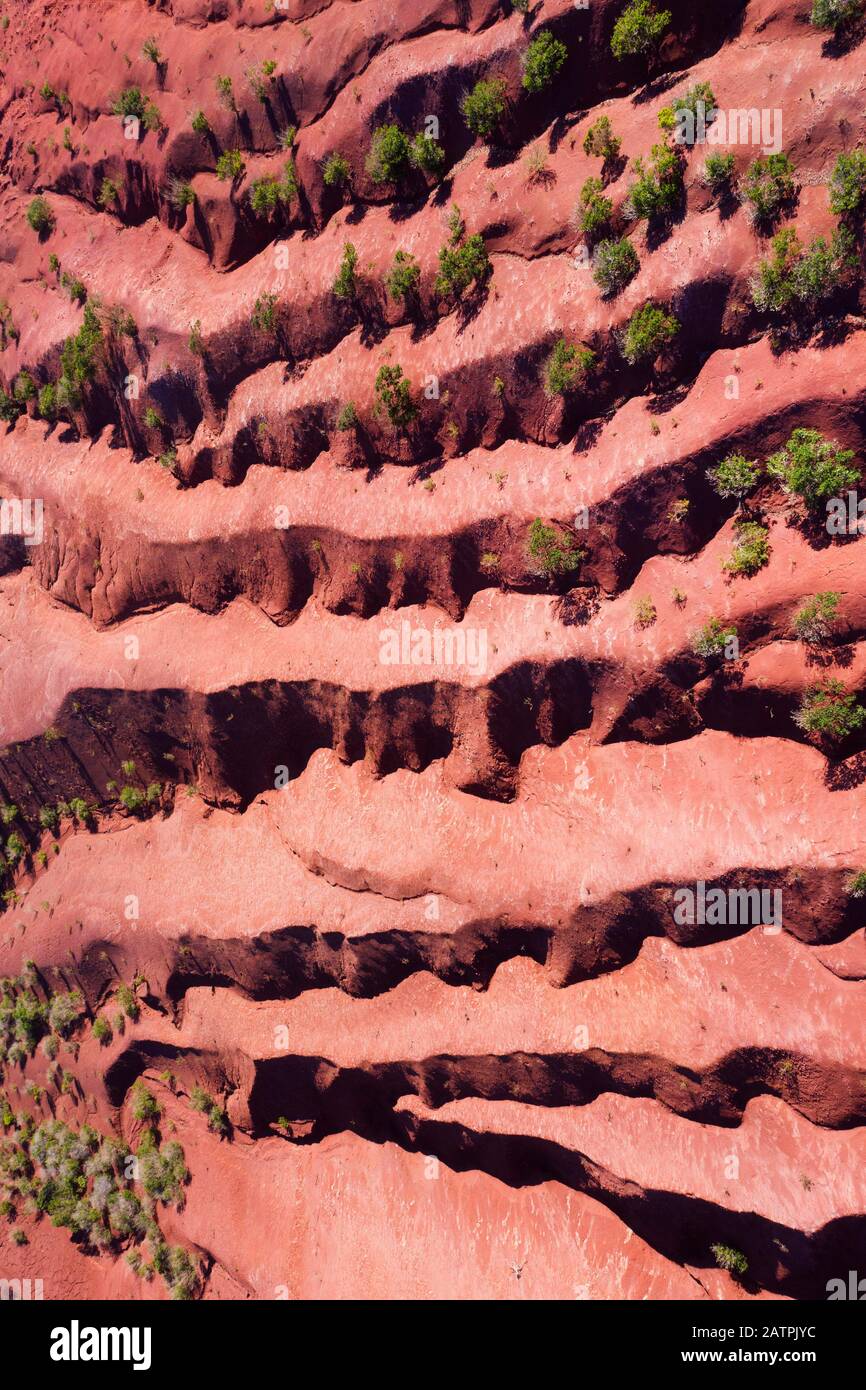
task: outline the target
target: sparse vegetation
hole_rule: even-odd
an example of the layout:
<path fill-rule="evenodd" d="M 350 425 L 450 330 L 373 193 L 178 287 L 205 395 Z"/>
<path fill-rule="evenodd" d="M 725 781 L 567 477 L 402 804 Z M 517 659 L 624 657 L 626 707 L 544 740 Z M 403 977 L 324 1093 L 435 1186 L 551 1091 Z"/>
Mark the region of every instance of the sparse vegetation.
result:
<path fill-rule="evenodd" d="M 323 181 L 326 187 L 343 188 L 349 184 L 351 175 L 350 165 L 346 157 L 338 152 L 334 152 L 326 159 L 322 173 Z"/>
<path fill-rule="evenodd" d="M 223 151 L 218 157 L 216 163 L 216 175 L 219 180 L 234 182 L 242 178 L 246 167 L 242 152 L 237 149 Z"/>
<path fill-rule="evenodd" d="M 804 251 L 794 228 L 788 228 L 777 234 L 771 244 L 772 255 L 760 263 L 751 283 L 753 302 L 761 312 L 781 313 L 797 304 L 813 309 L 832 297 L 839 289 L 852 282 L 854 273 L 859 263 L 852 233 L 843 226 L 834 232 L 829 242 L 823 237 L 818 237 Z"/>
<path fill-rule="evenodd" d="M 395 254 L 394 262 L 391 270 L 386 278 L 386 283 L 389 294 L 395 300 L 400 299 L 407 300 L 417 293 L 420 277 L 420 267 L 414 256 L 398 248 Z"/>
<path fill-rule="evenodd" d="M 840 153 L 832 172 L 829 184 L 830 209 L 834 215 L 854 217 L 860 214 L 866 204 L 866 149 L 859 147 L 853 151 Z"/>
<path fill-rule="evenodd" d="M 273 292 L 266 292 L 256 298 L 251 315 L 251 324 L 254 330 L 269 335 L 274 335 L 277 325 L 277 295 Z"/>
<path fill-rule="evenodd" d="M 788 154 L 780 153 L 757 157 L 749 167 L 739 185 L 738 192 L 741 201 L 749 205 L 747 210 L 753 221 L 764 225 L 769 224 L 777 218 L 784 207 L 792 201 L 796 190 L 793 166 Z"/>
<path fill-rule="evenodd" d="M 554 526 L 545 524 L 541 518 L 536 518 L 531 524 L 528 540 L 528 551 L 534 567 L 541 574 L 550 577 L 571 573 L 577 570 L 585 552 L 574 542 L 572 538 Z"/>
<path fill-rule="evenodd" d="M 621 140 L 614 134 L 610 119 L 606 116 L 601 116 L 592 124 L 584 135 L 583 146 L 584 154 L 599 157 L 606 163 L 616 159 L 620 152 Z"/>
<path fill-rule="evenodd" d="M 731 555 L 723 564 L 723 568 L 732 575 L 751 577 L 768 563 L 770 552 L 768 528 L 757 521 L 740 521 L 735 524 L 735 542 Z"/>
<path fill-rule="evenodd" d="M 609 225 L 613 210 L 613 202 L 604 195 L 603 185 L 600 179 L 592 177 L 584 182 L 578 202 L 577 217 L 579 228 L 591 243 Z"/>
<path fill-rule="evenodd" d="M 117 201 L 120 191 L 120 186 L 116 181 L 107 177 L 103 179 L 97 198 L 98 205 L 103 208 L 108 208 Z"/>
<path fill-rule="evenodd" d="M 693 633 L 690 642 L 691 649 L 696 655 L 706 659 L 723 656 L 729 643 L 737 641 L 737 628 L 733 625 L 725 626 L 717 617 L 712 617 L 702 628 Z"/>
<path fill-rule="evenodd" d="M 858 899 L 866 897 L 866 869 L 861 869 L 853 874 L 847 881 L 845 885 L 845 891 L 851 897 Z"/>
<path fill-rule="evenodd" d="M 650 596 L 642 596 L 635 602 L 634 617 L 635 626 L 640 629 L 645 629 L 653 625 L 657 619 L 657 608 Z"/>
<path fill-rule="evenodd" d="M 717 1266 L 738 1278 L 742 1278 L 747 1274 L 749 1266 L 746 1256 L 741 1252 L 733 1247 L 722 1244 L 713 1244 L 711 1250 Z"/>
<path fill-rule="evenodd" d="M 30 227 L 42 239 L 51 234 L 55 225 L 55 217 L 50 205 L 45 197 L 39 195 L 30 202 L 26 211 L 26 219 Z"/>
<path fill-rule="evenodd" d="M 861 15 L 863 8 L 863 0 L 813 0 L 810 16 L 810 23 L 817 28 L 838 31 L 844 29 Z"/>
<path fill-rule="evenodd" d="M 731 153 L 713 152 L 707 156 L 702 169 L 701 179 L 705 186 L 709 188 L 717 195 L 730 189 L 735 167 L 735 156 Z"/>
<path fill-rule="evenodd" d="M 346 243 L 341 260 L 339 269 L 332 286 L 333 293 L 340 299 L 351 299 L 356 295 L 358 287 L 357 278 L 357 268 L 358 256 L 357 251 L 353 243 Z"/>

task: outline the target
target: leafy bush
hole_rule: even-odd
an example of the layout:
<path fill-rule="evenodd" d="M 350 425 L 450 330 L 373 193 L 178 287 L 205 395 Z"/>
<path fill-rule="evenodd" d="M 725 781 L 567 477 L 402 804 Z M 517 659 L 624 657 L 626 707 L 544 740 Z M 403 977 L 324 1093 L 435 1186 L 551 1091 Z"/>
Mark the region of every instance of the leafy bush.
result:
<path fill-rule="evenodd" d="M 831 29 L 835 31 L 845 27 L 855 20 L 862 11 L 863 0 L 813 0 L 810 21 L 813 26 L 824 29 Z"/>
<path fill-rule="evenodd" d="M 702 628 L 693 633 L 690 642 L 691 650 L 697 655 L 703 658 L 711 658 L 720 656 L 724 654 L 728 642 L 737 638 L 737 629 L 734 625 L 726 626 L 717 617 L 712 617 Z"/>
<path fill-rule="evenodd" d="M 404 376 L 402 368 L 397 364 L 381 366 L 375 379 L 376 405 L 377 411 L 384 409 L 391 424 L 398 428 L 405 428 L 417 417 L 418 409 L 413 399 L 410 383 Z"/>
<path fill-rule="evenodd" d="M 80 992 L 76 990 L 71 992 L 52 995 L 48 1011 L 48 1022 L 51 1029 L 62 1037 L 66 1037 L 81 1017 L 83 1010 L 83 1001 Z"/>
<path fill-rule="evenodd" d="M 411 151 L 409 139 L 399 125 L 392 124 L 378 127 L 373 135 L 366 163 L 367 172 L 375 183 L 399 183 L 406 175 L 410 166 L 410 155 Z"/>
<path fill-rule="evenodd" d="M 154 1095 L 139 1078 L 131 1088 L 131 1112 L 135 1120 L 141 1123 L 147 1123 L 157 1120 L 162 1112 Z"/>
<path fill-rule="evenodd" d="M 424 132 L 420 132 L 415 135 L 410 148 L 410 159 L 413 166 L 421 169 L 425 172 L 438 177 L 444 169 L 446 162 L 445 152 L 440 143 L 432 136 Z"/>
<path fill-rule="evenodd" d="M 393 299 L 407 299 L 417 292 L 420 276 L 420 267 L 415 257 L 399 248 L 395 254 L 393 266 L 386 279 L 387 290 Z"/>
<path fill-rule="evenodd" d="M 191 119 L 191 124 L 192 128 L 197 134 L 206 135 L 211 132 L 211 127 L 208 119 L 203 110 L 199 109 L 193 115 Z"/>
<path fill-rule="evenodd" d="M 606 162 L 614 159 L 618 156 L 621 144 L 621 140 L 614 135 L 610 121 L 607 116 L 601 116 L 589 128 L 585 134 L 583 144 L 584 154 L 600 157 Z"/>
<path fill-rule="evenodd" d="M 708 477 L 716 493 L 723 498 L 736 497 L 739 501 L 756 486 L 759 476 L 759 467 L 756 461 L 749 461 L 742 454 L 732 453 L 713 469 L 708 470 Z"/>
<path fill-rule="evenodd" d="M 579 228 L 591 242 L 609 224 L 613 209 L 613 202 L 604 195 L 601 179 L 591 177 L 584 182 L 578 202 L 577 217 Z"/>
<path fill-rule="evenodd" d="M 804 696 L 799 709 L 793 716 L 795 724 L 807 733 L 813 733 L 832 741 L 839 741 L 859 729 L 866 720 L 866 708 L 859 704 L 854 694 L 847 692 L 843 684 L 835 679 L 828 679 L 808 689 Z"/>
<path fill-rule="evenodd" d="M 850 879 L 846 882 L 845 889 L 849 896 L 856 898 L 861 898 L 866 896 L 866 870 L 859 870 L 852 875 Z"/>
<path fill-rule="evenodd" d="M 735 157 L 732 153 L 722 154 L 718 152 L 712 152 L 705 160 L 701 176 L 702 182 L 716 194 L 730 187 L 735 165 Z"/>
<path fill-rule="evenodd" d="M 107 208 L 113 203 L 117 201 L 120 191 L 120 185 L 114 180 L 105 176 L 101 185 L 100 190 L 97 196 L 97 202 L 100 207 Z"/>
<path fill-rule="evenodd" d="M 676 318 L 651 302 L 649 302 L 634 312 L 626 328 L 622 345 L 623 355 L 630 366 L 642 361 L 654 360 L 663 349 L 675 338 L 680 326 Z"/>
<path fill-rule="evenodd" d="M 834 166 L 829 183 L 830 209 L 836 216 L 854 215 L 860 212 L 866 202 L 866 149 L 858 148 L 853 151 L 840 153 Z"/>
<path fill-rule="evenodd" d="M 784 206 L 792 200 L 796 190 L 792 162 L 785 152 L 759 157 L 750 165 L 739 185 L 738 192 L 741 201 L 748 204 L 749 216 L 756 222 L 766 224 L 772 222 L 779 214 Z"/>
<path fill-rule="evenodd" d="M 771 244 L 771 256 L 760 263 L 750 285 L 754 305 L 762 312 L 780 313 L 797 303 L 814 310 L 838 291 L 852 282 L 854 272 L 859 263 L 852 232 L 845 226 L 836 229 L 829 243 L 822 237 L 817 237 L 804 251 L 794 228 L 788 228 L 777 234 Z"/>
<path fill-rule="evenodd" d="M 467 125 L 471 132 L 484 140 L 489 140 L 495 133 L 505 112 L 507 85 L 504 79 L 482 79 L 475 86 L 472 91 L 464 96 L 461 103 L 461 110 Z"/>
<path fill-rule="evenodd" d="M 528 91 L 534 93 L 543 90 L 551 84 L 566 62 L 568 55 L 567 45 L 554 37 L 549 30 L 542 30 L 530 43 L 523 57 L 523 67 L 522 86 Z"/>
<path fill-rule="evenodd" d="M 55 216 L 47 200 L 43 196 L 39 195 L 30 202 L 26 211 L 26 219 L 30 227 L 41 239 L 49 235 L 54 230 L 55 222 Z"/>
<path fill-rule="evenodd" d="M 738 1277 L 745 1276 L 748 1270 L 748 1261 L 745 1256 L 735 1248 L 721 1244 L 714 1244 L 711 1248 L 717 1266 Z"/>
<path fill-rule="evenodd" d="M 347 299 L 353 298 L 357 291 L 357 282 L 356 271 L 358 256 L 355 246 L 351 243 L 346 243 L 343 253 L 339 269 L 332 286 L 333 292 L 338 298 Z"/>
<path fill-rule="evenodd" d="M 855 455 L 852 450 L 841 449 L 838 444 L 825 438 L 817 429 L 796 428 L 792 433 L 784 447 L 767 460 L 766 467 L 768 473 L 781 481 L 785 491 L 800 496 L 810 509 L 817 509 L 828 499 L 856 486 L 860 479 L 861 469 L 851 465 Z"/>
<path fill-rule="evenodd" d="M 640 265 L 638 254 L 630 241 L 626 237 L 618 240 L 602 240 L 596 248 L 593 257 L 593 278 L 605 297 L 613 297 L 621 292 L 638 272 Z"/>
<path fill-rule="evenodd" d="M 648 0 L 631 0 L 615 24 L 611 39 L 611 51 L 618 60 L 633 56 L 648 57 L 654 53 L 671 21 L 671 11 L 657 12 Z"/>
<path fill-rule="evenodd" d="M 230 76 L 220 74 L 215 77 L 215 84 L 217 95 L 221 105 L 231 112 L 236 112 L 236 104 L 233 89 L 232 80 Z"/>
<path fill-rule="evenodd" d="M 734 576 L 744 576 L 751 577 L 768 563 L 770 552 L 768 528 L 755 521 L 741 521 L 735 524 L 735 542 L 733 550 L 728 560 L 724 562 L 723 569 Z"/>
<path fill-rule="evenodd" d="M 288 163 L 283 179 L 279 180 L 271 176 L 264 176 L 254 181 L 250 189 L 249 196 L 252 209 L 256 215 L 272 216 L 280 205 L 290 201 L 297 191 L 293 165 Z"/>
<path fill-rule="evenodd" d="M 241 151 L 237 149 L 223 151 L 218 157 L 216 163 L 216 175 L 218 179 L 233 182 L 241 178 L 245 171 L 246 165 Z"/>
<path fill-rule="evenodd" d="M 435 290 L 438 295 L 447 298 L 461 296 L 471 285 L 480 283 L 490 270 L 490 260 L 481 235 L 477 232 L 458 245 L 452 243 L 442 247 L 439 252 L 439 269 L 435 282 Z"/>
<path fill-rule="evenodd" d="M 682 195 L 683 183 L 683 170 L 679 155 L 667 145 L 659 144 L 652 147 L 649 163 L 646 167 L 642 158 L 636 158 L 632 165 L 636 179 L 629 189 L 627 205 L 633 216 L 638 219 L 651 219 L 665 215 L 674 209 Z"/>
<path fill-rule="evenodd" d="M 548 395 L 564 395 L 573 390 L 583 381 L 595 362 L 597 356 L 591 349 L 568 343 L 565 338 L 560 338 L 555 344 L 545 364 L 544 371 L 544 382 L 545 390 Z"/>
<path fill-rule="evenodd" d="M 195 320 L 191 326 L 188 342 L 188 348 L 193 355 L 200 356 L 204 356 L 204 341 L 201 330 L 201 320 Z"/>
<path fill-rule="evenodd" d="M 351 174 L 349 163 L 345 156 L 335 151 L 328 158 L 323 167 L 323 181 L 326 187 L 342 188 L 349 183 Z"/>
<path fill-rule="evenodd" d="M 130 785 L 126 785 L 121 790 L 119 797 L 121 803 L 129 812 L 134 813 L 140 810 L 145 805 L 145 798 L 144 794 L 141 790 Z"/>
<path fill-rule="evenodd" d="M 653 626 L 657 619 L 657 609 L 651 597 L 643 596 L 635 602 L 634 617 L 635 626 L 641 629 Z"/>
<path fill-rule="evenodd" d="M 336 429 L 340 432 L 347 432 L 357 428 L 359 421 L 357 410 L 353 402 L 349 401 L 341 409 L 336 420 Z"/>
<path fill-rule="evenodd" d="M 103 1017 L 98 1017 L 93 1024 L 93 1036 L 99 1042 L 101 1046 L 107 1046 L 112 1039 L 112 1030 L 109 1021 Z"/>
<path fill-rule="evenodd" d="M 827 591 L 816 594 L 805 602 L 793 617 L 792 628 L 797 638 L 810 645 L 818 645 L 827 640 L 837 616 L 839 603 L 841 596 L 838 592 Z"/>
<path fill-rule="evenodd" d="M 578 568 L 585 553 L 571 538 L 553 526 L 545 524 L 539 517 L 531 523 L 528 541 L 528 551 L 537 571 L 549 577 L 574 572 Z"/>

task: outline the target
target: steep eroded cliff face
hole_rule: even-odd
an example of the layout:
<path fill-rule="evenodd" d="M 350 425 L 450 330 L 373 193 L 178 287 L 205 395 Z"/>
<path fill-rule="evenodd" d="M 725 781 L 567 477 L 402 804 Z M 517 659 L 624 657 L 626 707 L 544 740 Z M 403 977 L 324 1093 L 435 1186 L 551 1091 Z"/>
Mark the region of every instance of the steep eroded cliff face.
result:
<path fill-rule="evenodd" d="M 866 596 L 860 516 L 866 425 L 864 22 L 856 11 L 833 31 L 807 0 L 717 0 L 716 4 L 485 0 L 25 0 L 0 6 L 0 555 L 0 1273 L 43 1278 L 45 1298 L 816 1299 L 861 1259 L 866 1237 Z"/>

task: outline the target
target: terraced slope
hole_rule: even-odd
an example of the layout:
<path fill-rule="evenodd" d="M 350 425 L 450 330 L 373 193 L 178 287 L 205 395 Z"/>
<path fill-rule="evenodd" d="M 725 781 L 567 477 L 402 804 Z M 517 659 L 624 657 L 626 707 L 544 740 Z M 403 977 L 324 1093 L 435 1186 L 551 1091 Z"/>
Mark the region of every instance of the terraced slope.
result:
<path fill-rule="evenodd" d="M 866 1235 L 866 590 L 858 516 L 866 431 L 865 196 L 863 24 L 820 31 L 805 0 L 676 1 L 646 54 L 614 56 L 627 0 L 501 0 L 80 0 L 22 0 L 0 20 L 0 837 L 4 891 L 0 916 L 0 1272 L 46 1279 L 45 1297 L 816 1299 L 861 1259 Z M 677 101 L 714 107 L 709 144 L 678 140 Z M 503 107 L 480 133 L 463 109 L 478 81 Z M 622 280 L 602 283 L 600 241 L 618 243 Z M 600 118 L 616 138 L 602 156 Z"/>

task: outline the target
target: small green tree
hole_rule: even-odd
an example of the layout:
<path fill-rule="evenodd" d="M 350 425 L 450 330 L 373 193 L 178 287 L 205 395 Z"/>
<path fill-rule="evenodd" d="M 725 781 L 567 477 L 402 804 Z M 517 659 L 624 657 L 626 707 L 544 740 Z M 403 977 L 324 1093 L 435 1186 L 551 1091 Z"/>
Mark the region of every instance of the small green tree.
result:
<path fill-rule="evenodd" d="M 490 260 L 481 235 L 477 233 L 458 244 L 454 244 L 454 238 L 439 250 L 439 269 L 435 282 L 435 293 L 444 298 L 459 298 L 472 285 L 479 285 L 490 271 Z"/>
<path fill-rule="evenodd" d="M 525 90 L 535 93 L 545 89 L 551 84 L 566 62 L 569 51 L 563 42 L 555 38 L 549 30 L 542 30 L 530 43 L 523 57 L 523 67 L 522 84 Z"/>
<path fill-rule="evenodd" d="M 386 279 L 387 290 L 393 299 L 402 299 L 407 300 L 417 293 L 420 277 L 420 267 L 414 256 L 402 250 L 398 249 L 395 254 L 393 266 Z"/>
<path fill-rule="evenodd" d="M 735 543 L 731 555 L 723 564 L 722 568 L 733 576 L 742 576 L 751 577 L 767 564 L 770 556 L 769 535 L 768 528 L 755 521 L 740 521 L 735 524 Z"/>
<path fill-rule="evenodd" d="M 711 1248 L 712 1253 L 718 1267 L 740 1279 L 747 1274 L 749 1266 L 746 1256 L 741 1252 L 733 1247 L 722 1244 L 714 1244 Z"/>
<path fill-rule="evenodd" d="M 631 0 L 614 25 L 611 41 L 611 51 L 618 61 L 635 55 L 648 59 L 655 54 L 672 17 L 669 10 L 657 12 L 649 0 Z"/>
<path fill-rule="evenodd" d="M 735 166 L 735 156 L 731 153 L 723 154 L 719 152 L 713 152 L 707 156 L 702 169 L 701 180 L 713 193 L 717 195 L 730 189 Z"/>
<path fill-rule="evenodd" d="M 216 175 L 219 180 L 234 182 L 243 177 L 246 167 L 242 152 L 237 149 L 223 151 L 218 157 L 216 163 Z"/>
<path fill-rule="evenodd" d="M 812 25 L 818 28 L 838 31 L 850 25 L 861 14 L 863 7 L 863 0 L 813 0 L 810 21 Z"/>
<path fill-rule="evenodd" d="M 410 157 L 412 165 L 437 178 L 440 176 L 446 165 L 446 156 L 443 147 L 433 136 L 425 132 L 420 132 L 415 135 L 410 148 Z"/>
<path fill-rule="evenodd" d="M 384 410 L 391 424 L 396 428 L 405 428 L 417 417 L 418 408 L 414 401 L 410 384 L 399 365 L 386 365 L 381 366 L 375 379 L 376 405 L 377 412 Z"/>
<path fill-rule="evenodd" d="M 650 301 L 634 312 L 626 328 L 622 343 L 623 356 L 630 365 L 655 359 L 663 349 L 671 343 L 678 333 L 680 325 L 676 318 Z"/>
<path fill-rule="evenodd" d="M 596 355 L 592 350 L 582 346 L 568 343 L 565 338 L 560 338 L 555 344 L 544 365 L 544 385 L 546 393 L 550 396 L 567 394 L 583 383 L 596 362 Z"/>
<path fill-rule="evenodd" d="M 527 546 L 532 565 L 536 572 L 549 578 L 575 572 L 586 554 L 574 541 L 571 537 L 554 526 L 544 523 L 541 518 L 535 518 L 530 527 Z"/>
<path fill-rule="evenodd" d="M 327 159 L 323 167 L 323 181 L 326 187 L 343 188 L 349 184 L 351 176 L 351 171 L 349 163 L 345 156 L 335 151 Z"/>
<path fill-rule="evenodd" d="M 830 210 L 837 216 L 854 216 L 861 213 L 866 203 L 866 149 L 859 147 L 853 151 L 840 153 L 834 166 L 829 183 Z"/>
<path fill-rule="evenodd" d="M 766 468 L 769 475 L 780 480 L 786 492 L 799 495 L 810 509 L 816 510 L 829 499 L 857 485 L 861 476 L 861 469 L 852 465 L 854 453 L 825 438 L 818 430 L 797 427 L 792 433 L 784 447 L 767 460 Z"/>
<path fill-rule="evenodd" d="M 634 160 L 633 168 L 636 178 L 628 191 L 627 208 L 636 219 L 649 219 L 662 217 L 674 210 L 682 195 L 683 187 L 683 166 L 678 154 L 666 144 L 653 145 L 647 165 L 641 157 Z"/>
<path fill-rule="evenodd" d="M 277 325 L 277 295 L 273 292 L 264 292 L 255 301 L 251 315 L 251 324 L 254 330 L 271 336 L 275 333 Z"/>
<path fill-rule="evenodd" d="M 475 86 L 472 91 L 464 96 L 461 103 L 461 110 L 470 132 L 488 142 L 498 129 L 506 108 L 507 83 L 502 79 L 482 79 Z"/>
<path fill-rule="evenodd" d="M 612 298 L 619 294 L 639 271 L 640 265 L 638 254 L 631 242 L 626 237 L 618 240 L 611 239 L 600 241 L 593 254 L 593 278 L 605 297 Z"/>
<path fill-rule="evenodd" d="M 39 195 L 30 202 L 26 211 L 26 219 L 32 230 L 36 232 L 40 239 L 47 237 L 54 229 L 56 219 L 49 203 L 43 196 Z"/>

